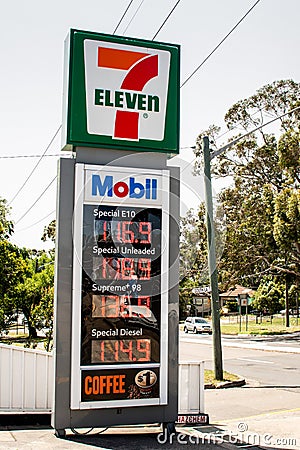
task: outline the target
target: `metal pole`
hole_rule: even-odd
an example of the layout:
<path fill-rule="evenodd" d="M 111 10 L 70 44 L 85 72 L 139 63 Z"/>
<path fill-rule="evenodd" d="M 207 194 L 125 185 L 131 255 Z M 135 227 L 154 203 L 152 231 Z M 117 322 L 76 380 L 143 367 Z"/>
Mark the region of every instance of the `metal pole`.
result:
<path fill-rule="evenodd" d="M 298 291 L 296 291 L 296 326 L 298 326 L 299 312 L 299 306 Z M 298 286 L 297 287 L 298 289 Z"/>
<path fill-rule="evenodd" d="M 215 237 L 213 219 L 213 205 L 211 179 L 211 171 L 210 162 L 211 158 L 209 144 L 209 139 L 206 135 L 202 140 L 202 144 L 204 163 L 204 173 L 206 216 L 207 237 L 208 247 L 208 261 L 211 292 L 211 296 L 213 340 L 214 366 L 215 378 L 219 380 L 223 380 L 222 348 L 221 343 L 220 320 L 220 311 L 218 285 L 218 278 L 216 262 Z"/>
<path fill-rule="evenodd" d="M 285 317 L 286 321 L 285 326 L 288 327 L 290 326 L 289 313 L 289 301 L 288 284 L 288 278 L 286 274 L 285 281 L 285 306 L 286 308 L 285 313 Z"/>

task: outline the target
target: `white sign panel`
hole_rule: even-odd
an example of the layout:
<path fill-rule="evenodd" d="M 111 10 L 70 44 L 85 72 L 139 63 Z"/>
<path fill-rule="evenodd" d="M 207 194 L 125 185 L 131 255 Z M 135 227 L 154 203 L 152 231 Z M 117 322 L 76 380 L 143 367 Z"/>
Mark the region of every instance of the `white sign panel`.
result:
<path fill-rule="evenodd" d="M 85 40 L 84 45 L 87 122 L 87 131 L 91 134 L 109 136 L 115 139 L 123 139 L 135 141 L 142 139 L 162 141 L 164 137 L 170 63 L 170 52 L 161 50 L 109 42 L 105 41 Z"/>

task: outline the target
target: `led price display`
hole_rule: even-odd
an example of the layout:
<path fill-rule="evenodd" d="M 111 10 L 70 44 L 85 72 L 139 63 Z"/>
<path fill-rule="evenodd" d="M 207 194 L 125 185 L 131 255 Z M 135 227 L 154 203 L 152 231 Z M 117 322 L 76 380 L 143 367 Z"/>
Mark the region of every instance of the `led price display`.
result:
<path fill-rule="evenodd" d="M 151 304 L 151 300 L 150 297 L 145 297 L 141 296 L 137 298 L 129 298 L 126 296 L 103 296 L 93 295 L 92 304 L 92 317 L 114 318 L 120 316 L 125 318 L 132 317 L 138 314 L 142 317 L 151 317 L 151 312 L 150 308 Z"/>
<path fill-rule="evenodd" d="M 84 205 L 83 214 L 83 239 L 81 339 L 81 366 L 108 364 L 138 364 L 160 362 L 161 276 L 161 209 L 123 206 L 96 205 Z"/>
<path fill-rule="evenodd" d="M 151 343 L 150 339 L 139 339 L 131 340 L 133 339 L 119 340 L 114 339 L 110 340 L 92 341 L 92 363 L 126 362 L 151 362 Z"/>
<path fill-rule="evenodd" d="M 127 243 L 151 244 L 151 232 L 152 226 L 151 222 L 147 222 L 115 221 L 110 221 L 104 220 L 100 222 L 101 230 L 98 237 L 98 243 Z"/>
<path fill-rule="evenodd" d="M 131 280 L 135 275 L 141 280 L 150 280 L 151 276 L 151 259 L 147 258 L 141 258 L 137 259 L 131 258 L 109 258 L 103 257 L 101 264 L 101 270 L 99 274 L 101 279 L 112 279 Z"/>

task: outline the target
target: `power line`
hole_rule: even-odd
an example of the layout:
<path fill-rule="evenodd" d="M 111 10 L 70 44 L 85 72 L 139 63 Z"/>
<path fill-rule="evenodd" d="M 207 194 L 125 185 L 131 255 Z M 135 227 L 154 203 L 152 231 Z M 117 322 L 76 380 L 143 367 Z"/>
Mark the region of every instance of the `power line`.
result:
<path fill-rule="evenodd" d="M 49 184 L 40 195 L 35 201 L 28 209 L 18 220 L 16 223 L 16 225 L 24 218 L 35 205 L 45 193 L 50 187 L 55 180 L 56 180 L 57 176 L 58 175 L 56 175 Z"/>
<path fill-rule="evenodd" d="M 39 158 L 43 155 L 39 154 L 37 155 L 8 155 L 0 156 L 0 159 L 13 159 L 30 158 Z M 59 157 L 63 155 L 61 154 L 49 154 L 47 155 L 42 156 L 44 157 Z"/>
<path fill-rule="evenodd" d="M 114 31 L 113 30 L 113 35 L 115 34 L 122 21 L 131 5 L 133 2 L 133 0 L 131 0 L 122 16 Z"/>
<path fill-rule="evenodd" d="M 135 17 L 136 16 L 138 12 L 145 0 L 141 0 L 140 4 L 137 8 L 135 12 L 130 21 L 126 27 L 123 33 L 123 36 L 127 30 Z"/>
<path fill-rule="evenodd" d="M 261 0 L 257 0 L 255 3 L 246 13 L 237 23 L 221 41 L 201 63 L 188 77 L 182 84 L 180 87 L 181 89 L 195 74 L 204 64 L 213 54 L 222 44 L 232 33 L 248 15 L 260 1 Z"/>
<path fill-rule="evenodd" d="M 229 32 L 201 63 L 188 77 L 182 84 L 180 87 L 181 88 L 185 85 L 215 52 L 240 24 L 250 13 L 261 0 L 257 0 L 254 4 L 246 13 Z M 12 203 L 24 187 L 34 172 L 57 135 L 61 128 L 61 124 L 42 155 L 41 155 L 39 160 L 23 184 L 9 203 L 10 204 Z M 158 30 L 152 39 L 154 40 L 165 24 L 178 5 L 181 0 L 177 0 L 176 4 L 174 6 Z M 16 223 L 16 224 L 22 220 L 47 190 L 49 188 L 56 178 L 56 176 L 30 208 L 26 212 Z M 135 12 L 123 33 L 123 36 L 127 30 L 141 7 L 145 0 L 141 0 L 141 1 Z M 113 33 L 114 35 L 130 7 L 134 0 L 131 0 L 122 16 Z M 38 157 L 38 155 L 29 155 L 26 157 Z M 48 155 L 51 156 L 61 156 L 59 155 Z M 10 158 L 5 156 L 0 158 Z M 20 156 L 16 156 L 16 158 Z"/>
<path fill-rule="evenodd" d="M 48 150 L 52 144 L 54 140 L 58 134 L 62 126 L 61 124 L 59 127 L 52 138 L 50 142 L 43 153 L 38 161 L 30 173 L 28 177 L 27 177 L 22 185 L 14 196 L 13 199 L 7 204 L 9 205 L 14 201 L 24 187 L 27 183 L 36 169 L 43 158 L 45 154 Z"/>
<path fill-rule="evenodd" d="M 162 24 L 154 36 L 153 35 L 152 42 L 155 39 L 165 24 L 175 9 L 181 0 L 178 0 L 177 2 L 171 11 Z"/>
<path fill-rule="evenodd" d="M 17 231 L 20 232 L 21 232 L 33 227 L 46 219 L 54 213 L 55 213 L 56 210 L 54 210 L 52 211 L 44 217 L 33 224 L 30 225 L 19 230 Z"/>

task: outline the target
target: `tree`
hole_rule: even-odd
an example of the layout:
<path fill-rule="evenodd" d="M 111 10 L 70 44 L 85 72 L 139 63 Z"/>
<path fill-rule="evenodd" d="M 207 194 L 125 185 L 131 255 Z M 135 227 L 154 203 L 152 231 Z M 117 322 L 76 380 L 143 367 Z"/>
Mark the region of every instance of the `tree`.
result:
<path fill-rule="evenodd" d="M 44 328 L 46 337 L 45 348 L 46 351 L 50 351 L 52 348 L 53 328 L 54 324 L 53 317 L 53 307 L 54 291 L 54 287 L 49 286 L 47 287 L 43 287 L 41 293 L 41 297 L 40 301 L 37 306 L 33 307 L 32 315 L 37 326 L 39 329 Z"/>
<path fill-rule="evenodd" d="M 180 279 L 183 280 L 186 278 L 192 279 L 195 283 L 199 283 L 205 271 L 205 278 L 207 278 L 206 273 L 207 273 L 206 242 L 206 232 L 204 220 L 204 203 L 200 204 L 197 213 L 192 208 L 188 211 L 185 217 L 181 218 L 180 229 Z"/>
<path fill-rule="evenodd" d="M 24 280 L 23 280 L 15 287 L 13 297 L 11 297 L 11 301 L 15 308 L 22 312 L 25 316 L 29 332 L 29 339 L 35 339 L 37 336 L 37 330 L 41 330 L 43 328 L 51 329 L 52 334 L 52 323 L 50 319 L 53 313 L 53 293 L 54 265 L 54 260 L 43 251 L 38 257 L 31 259 L 31 274 Z"/>
<path fill-rule="evenodd" d="M 5 239 L 3 240 L 0 239 L 0 331 L 7 330 L 9 326 L 16 318 L 16 310 L 14 304 L 11 300 L 14 296 L 16 286 L 24 281 L 30 270 L 30 269 L 26 260 L 26 249 L 20 249 Z"/>
<path fill-rule="evenodd" d="M 7 201 L 4 199 L 0 197 L 0 239 L 9 239 L 9 238 L 12 234 L 14 230 L 14 225 L 12 221 L 8 219 L 9 214 L 11 209 L 7 207 Z"/>
<path fill-rule="evenodd" d="M 280 137 L 267 133 L 265 128 L 242 139 L 214 160 L 213 172 L 215 177 L 230 177 L 232 185 L 220 192 L 219 200 L 223 205 L 226 216 L 226 243 L 219 267 L 221 286 L 225 288 L 236 283 L 257 286 L 264 281 L 267 274 L 280 284 L 288 279 L 298 287 L 300 276 L 299 208 L 300 152 L 300 114 L 299 110 L 278 120 L 280 127 Z M 240 136 L 264 123 L 266 119 L 278 117 L 299 105 L 300 84 L 290 80 L 281 80 L 264 86 L 248 99 L 241 100 L 231 107 L 225 116 L 225 121 L 229 129 L 242 129 Z M 213 126 L 199 135 L 196 151 L 197 158 L 202 154 L 199 143 L 203 136 L 208 134 L 214 143 L 220 130 L 217 126 Z M 198 158 L 194 170 L 198 173 L 202 166 L 202 158 Z"/>
<path fill-rule="evenodd" d="M 254 295 L 254 299 L 252 303 L 252 306 L 262 312 L 266 310 L 273 314 L 283 309 L 284 305 L 284 296 L 285 286 L 277 281 L 273 280 L 272 277 L 267 277 L 262 282 L 257 290 Z"/>
<path fill-rule="evenodd" d="M 53 251 L 48 254 L 43 251 L 39 251 L 20 248 L 10 242 L 9 239 L 13 232 L 13 222 L 8 218 L 9 214 L 9 209 L 6 204 L 6 200 L 0 198 L 0 331 L 7 330 L 9 326 L 16 318 L 18 312 L 22 312 L 26 319 L 29 331 L 29 339 L 37 338 L 37 330 L 46 328 L 47 346 L 49 350 L 53 329 L 53 294 L 54 272 L 54 260 Z M 48 226 L 48 235 L 55 239 L 55 220 Z"/>
<path fill-rule="evenodd" d="M 48 239 L 55 243 L 56 235 L 56 221 L 54 218 L 49 224 L 49 225 L 44 227 L 43 236 L 42 234 L 41 240 L 45 242 Z"/>

